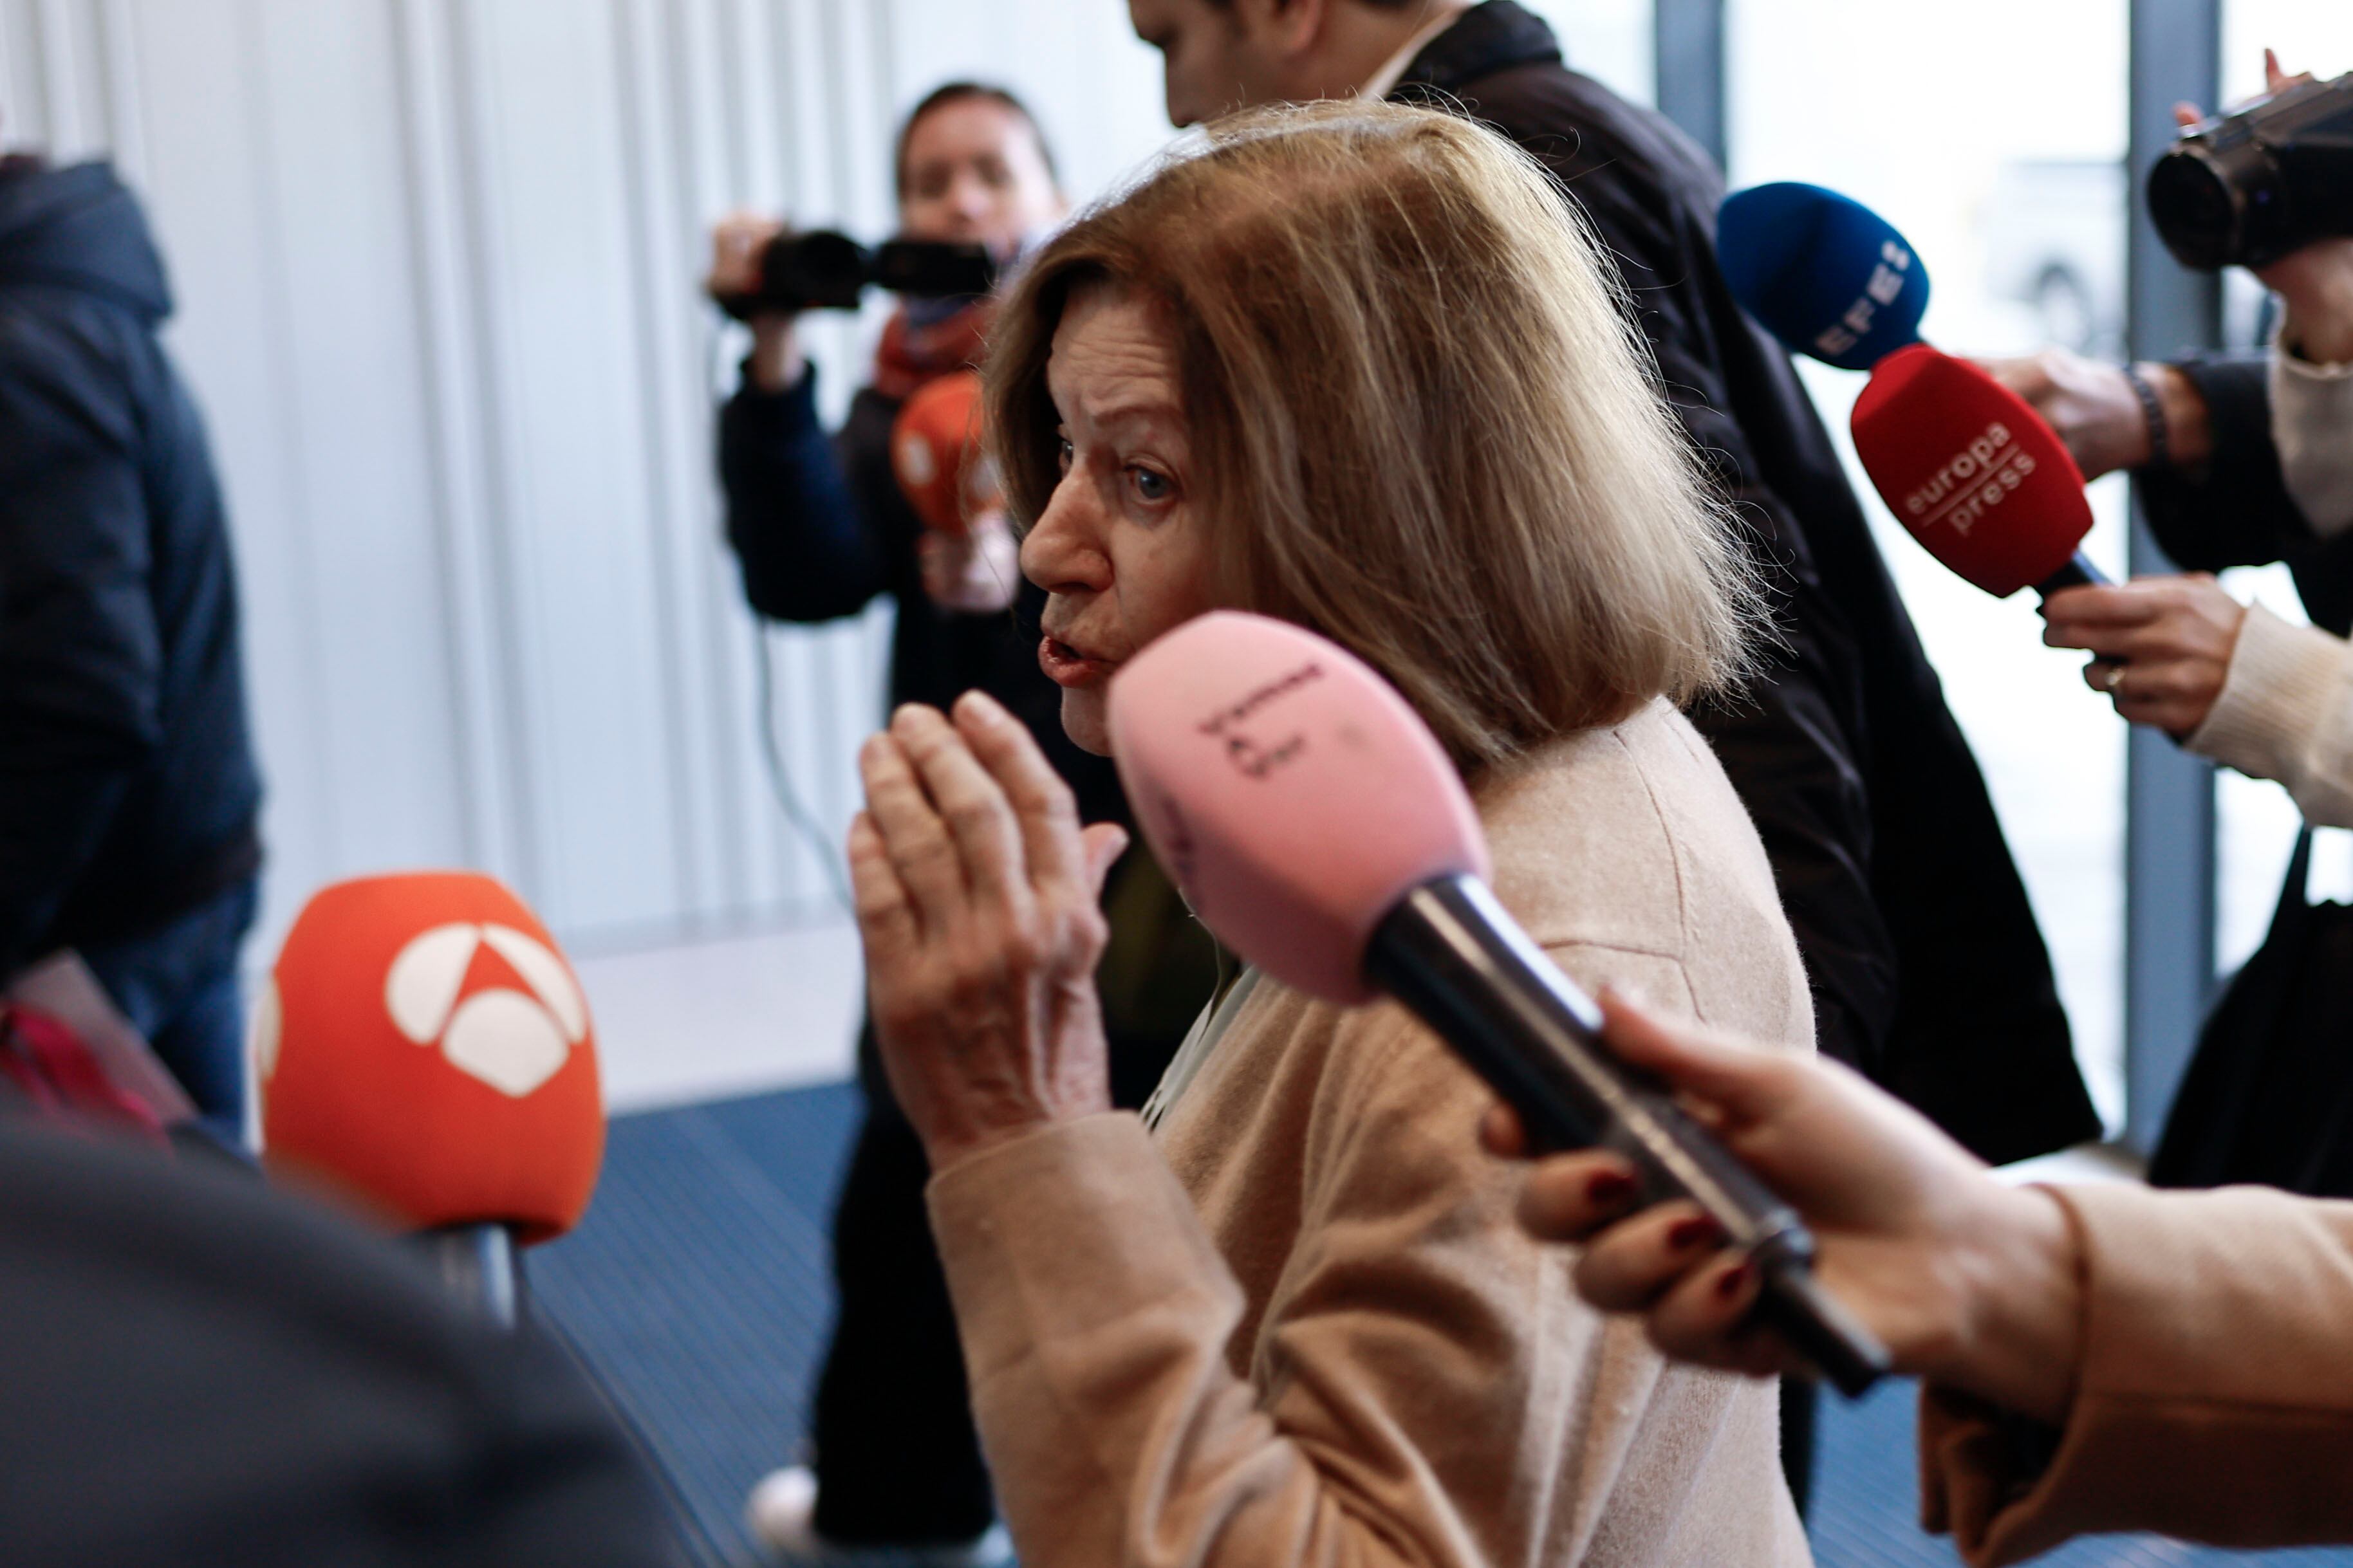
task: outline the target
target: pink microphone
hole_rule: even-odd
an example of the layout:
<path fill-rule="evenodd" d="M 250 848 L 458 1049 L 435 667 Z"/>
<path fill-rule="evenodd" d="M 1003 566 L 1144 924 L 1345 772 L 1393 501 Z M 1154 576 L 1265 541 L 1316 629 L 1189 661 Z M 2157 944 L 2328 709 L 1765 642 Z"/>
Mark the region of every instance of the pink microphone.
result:
<path fill-rule="evenodd" d="M 1407 1005 L 1513 1107 L 1541 1148 L 1608 1147 L 1627 1156 L 1641 1173 L 1644 1201 L 1694 1200 L 1760 1269 L 1759 1315 L 1847 1394 L 1859 1394 L 1888 1369 L 1887 1352 L 1814 1281 L 1812 1239 L 1800 1219 L 1673 1103 L 1663 1084 L 1622 1064 L 1600 1038 L 1601 1014 L 1500 905 L 1484 881 L 1489 861 L 1476 811 L 1442 748 L 1400 696 L 1352 654 L 1293 625 L 1260 616 L 1218 611 L 1158 639 L 1113 680 L 1108 715 L 1114 757 L 1140 826 L 1195 911 L 1219 938 L 1276 980 L 1324 1000 L 1355 1005 L 1385 993 Z"/>

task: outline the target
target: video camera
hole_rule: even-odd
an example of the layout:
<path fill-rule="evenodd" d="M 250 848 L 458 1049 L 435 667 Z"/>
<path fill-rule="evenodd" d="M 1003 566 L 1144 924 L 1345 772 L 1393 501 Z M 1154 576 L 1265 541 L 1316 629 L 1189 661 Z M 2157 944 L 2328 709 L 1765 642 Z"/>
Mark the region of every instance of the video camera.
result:
<path fill-rule="evenodd" d="M 2260 268 L 2320 238 L 2353 235 L 2353 72 L 2329 81 L 2301 83 L 2239 111 L 2212 118 L 2189 130 L 2152 168 L 2147 188 L 2151 218 L 2174 258 L 2191 269 L 2212 272 L 2229 265 Z"/>
<path fill-rule="evenodd" d="M 855 310 L 869 286 L 916 298 L 948 299 L 984 297 L 995 287 L 998 268 L 989 251 L 981 245 L 894 239 L 871 248 L 837 231 L 813 231 L 780 234 L 767 244 L 761 256 L 758 289 L 720 300 L 723 309 L 741 321 L 763 311 L 794 312 L 814 309 Z"/>

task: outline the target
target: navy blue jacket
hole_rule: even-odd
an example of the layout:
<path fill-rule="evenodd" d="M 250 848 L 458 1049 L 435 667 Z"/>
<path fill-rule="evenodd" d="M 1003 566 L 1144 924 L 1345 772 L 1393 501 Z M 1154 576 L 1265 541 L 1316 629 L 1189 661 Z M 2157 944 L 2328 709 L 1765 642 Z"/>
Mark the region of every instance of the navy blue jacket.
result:
<path fill-rule="evenodd" d="M 0 977 L 53 948 L 112 941 L 161 925 L 254 872 L 260 784 L 248 738 L 234 577 L 223 504 L 197 413 L 155 337 L 173 306 L 160 260 L 134 198 L 102 163 L 51 170 L 19 159 L 0 169 Z"/>
<path fill-rule="evenodd" d="M 1821 1048 L 1860 1067 L 1989 1161 L 2015 1160 L 2096 1136 L 2100 1127 L 2079 1074 L 2048 955 L 1977 764 L 1951 714 L 1830 439 L 1786 353 L 1745 317 L 1721 275 L 1714 241 L 1724 178 L 1703 152 L 1669 121 L 1567 68 L 1550 27 L 1511 0 L 1486 0 L 1433 39 L 1407 68 L 1395 97 L 1461 109 L 1514 140 L 1558 177 L 1619 267 L 1670 404 L 1758 541 L 1757 555 L 1779 603 L 1785 643 L 1746 702 L 1704 704 L 1694 714 L 1758 826 L 1813 986 Z"/>

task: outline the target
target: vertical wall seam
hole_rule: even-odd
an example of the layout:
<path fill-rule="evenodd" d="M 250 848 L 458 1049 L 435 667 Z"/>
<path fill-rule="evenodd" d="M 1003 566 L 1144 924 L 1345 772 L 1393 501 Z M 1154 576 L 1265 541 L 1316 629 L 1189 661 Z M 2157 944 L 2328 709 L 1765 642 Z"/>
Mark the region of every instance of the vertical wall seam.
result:
<path fill-rule="evenodd" d="M 498 245 L 487 92 L 488 62 L 480 45 L 474 5 L 452 2 L 448 8 L 448 44 L 461 205 L 467 216 L 467 262 L 471 275 L 468 313 L 474 346 L 472 365 L 482 421 L 494 434 L 482 447 L 486 498 L 486 565 L 504 728 L 502 751 L 510 811 L 516 826 L 515 862 L 528 898 L 552 911 L 551 923 L 563 921 L 565 892 L 554 858 L 546 852 L 543 814 L 534 810 L 541 774 L 532 760 L 545 750 L 528 692 L 530 659 L 517 533 L 528 510 L 505 362 L 513 358 L 498 303 L 503 269 Z"/>

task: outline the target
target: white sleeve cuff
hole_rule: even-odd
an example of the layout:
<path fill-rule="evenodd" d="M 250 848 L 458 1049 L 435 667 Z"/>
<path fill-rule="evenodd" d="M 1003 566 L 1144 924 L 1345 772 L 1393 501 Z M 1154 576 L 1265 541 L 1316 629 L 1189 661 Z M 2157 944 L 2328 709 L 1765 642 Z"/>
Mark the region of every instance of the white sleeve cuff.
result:
<path fill-rule="evenodd" d="M 2317 629 L 2288 624 L 2259 605 L 2250 606 L 2232 657 L 2222 690 L 2202 725 L 2188 738 L 2188 748 L 2253 776 L 2275 780 L 2286 786 L 2316 825 L 2343 826 L 2353 814 L 2353 767 L 2347 766 L 2353 745 L 2353 693 L 2347 687 L 2353 671 L 2353 646 Z"/>
<path fill-rule="evenodd" d="M 2301 359 L 2277 341 L 2269 357 L 2272 429 L 2288 492 L 2316 534 L 2326 539 L 2353 528 L 2353 363 L 2320 365 Z"/>

